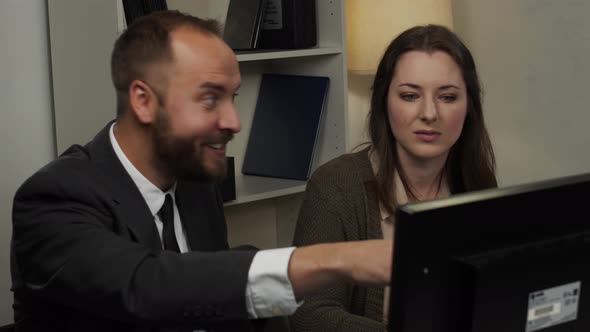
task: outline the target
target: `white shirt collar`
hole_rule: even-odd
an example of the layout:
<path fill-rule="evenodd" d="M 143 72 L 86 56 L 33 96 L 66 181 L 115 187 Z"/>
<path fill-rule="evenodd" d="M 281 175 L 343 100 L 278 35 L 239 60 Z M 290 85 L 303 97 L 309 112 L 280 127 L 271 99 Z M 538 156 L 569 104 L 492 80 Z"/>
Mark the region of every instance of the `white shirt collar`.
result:
<path fill-rule="evenodd" d="M 164 203 L 165 195 L 170 193 L 175 202 L 175 197 L 174 193 L 176 188 L 176 182 L 167 192 L 163 192 L 140 173 L 136 168 L 129 160 L 124 153 L 118 143 L 114 135 L 114 127 L 116 123 L 114 121 L 110 128 L 109 133 L 110 141 L 118 158 L 127 172 L 130 176 L 142 195 L 150 210 L 153 216 L 157 214 Z"/>

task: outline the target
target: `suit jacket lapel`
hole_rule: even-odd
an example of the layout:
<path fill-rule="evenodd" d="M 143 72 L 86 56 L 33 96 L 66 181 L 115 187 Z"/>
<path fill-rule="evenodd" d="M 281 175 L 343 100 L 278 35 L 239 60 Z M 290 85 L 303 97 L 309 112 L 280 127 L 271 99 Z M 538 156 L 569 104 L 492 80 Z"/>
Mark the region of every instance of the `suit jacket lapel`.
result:
<path fill-rule="evenodd" d="M 100 131 L 92 141 L 86 145 L 90 155 L 99 172 L 104 175 L 103 183 L 112 196 L 116 212 L 118 216 L 119 222 L 127 226 L 138 242 L 157 252 L 162 250 L 161 242 L 154 221 L 154 219 L 143 197 L 123 166 L 116 155 L 110 142 L 109 132 L 112 122 L 110 122 L 104 129 Z"/>

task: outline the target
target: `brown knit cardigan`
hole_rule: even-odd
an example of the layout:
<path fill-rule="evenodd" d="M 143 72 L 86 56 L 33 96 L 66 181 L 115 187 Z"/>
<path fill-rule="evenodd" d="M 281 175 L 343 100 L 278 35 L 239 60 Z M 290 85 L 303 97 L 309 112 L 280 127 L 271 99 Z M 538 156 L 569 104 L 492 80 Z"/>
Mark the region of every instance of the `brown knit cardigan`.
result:
<path fill-rule="evenodd" d="M 294 245 L 298 246 L 329 242 L 348 241 L 383 238 L 380 222 L 379 206 L 376 193 L 376 182 L 368 156 L 368 148 L 358 152 L 341 156 L 320 167 L 309 180 L 295 230 Z M 383 322 L 383 288 L 375 288 L 359 287 L 344 283 L 335 283 L 313 296 L 306 298 L 304 303 L 289 320 L 292 331 L 385 331 L 386 326 Z"/>

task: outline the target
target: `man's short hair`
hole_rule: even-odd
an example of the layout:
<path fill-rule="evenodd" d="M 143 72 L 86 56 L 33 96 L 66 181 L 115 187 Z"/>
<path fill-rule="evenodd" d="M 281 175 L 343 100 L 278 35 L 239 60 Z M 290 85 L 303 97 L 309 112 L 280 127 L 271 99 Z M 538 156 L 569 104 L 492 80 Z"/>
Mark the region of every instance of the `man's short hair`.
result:
<path fill-rule="evenodd" d="M 128 109 L 128 89 L 133 80 L 147 81 L 151 65 L 171 63 L 173 56 L 170 44 L 170 32 L 182 27 L 189 27 L 203 33 L 219 36 L 221 30 L 220 25 L 216 20 L 208 19 L 202 19 L 176 11 L 159 11 L 135 20 L 119 37 L 115 43 L 111 58 L 111 76 L 117 96 L 117 116 L 121 115 Z M 158 96 L 164 98 L 163 94 Z"/>

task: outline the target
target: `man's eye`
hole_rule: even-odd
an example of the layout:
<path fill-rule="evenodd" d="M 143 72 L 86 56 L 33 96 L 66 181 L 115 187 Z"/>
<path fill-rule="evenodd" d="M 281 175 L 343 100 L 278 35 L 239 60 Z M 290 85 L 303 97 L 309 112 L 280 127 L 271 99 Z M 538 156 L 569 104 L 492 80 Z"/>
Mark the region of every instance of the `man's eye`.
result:
<path fill-rule="evenodd" d="M 207 96 L 205 99 L 205 103 L 208 108 L 214 108 L 217 102 L 217 97 L 215 96 Z"/>

